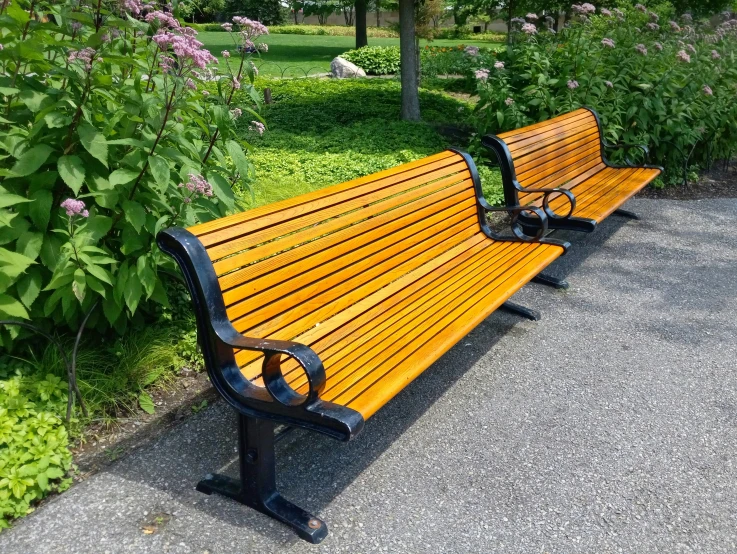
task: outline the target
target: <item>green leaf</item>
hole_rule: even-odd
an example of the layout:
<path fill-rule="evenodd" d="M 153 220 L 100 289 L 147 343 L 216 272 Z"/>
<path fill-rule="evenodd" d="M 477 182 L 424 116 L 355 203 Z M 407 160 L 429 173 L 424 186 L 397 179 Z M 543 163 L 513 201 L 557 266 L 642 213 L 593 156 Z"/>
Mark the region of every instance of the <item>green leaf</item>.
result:
<path fill-rule="evenodd" d="M 112 286 L 112 279 L 109 272 L 103 268 L 99 266 L 95 265 L 87 265 L 86 270 L 97 279 L 106 283 Z"/>
<path fill-rule="evenodd" d="M 72 284 L 72 289 L 76 297 L 80 303 L 84 300 L 86 288 L 86 283 L 85 274 L 83 270 L 78 268 L 74 273 L 74 280 Z"/>
<path fill-rule="evenodd" d="M 57 167 L 60 175 L 66 184 L 71 188 L 75 195 L 78 195 L 80 189 L 84 181 L 85 175 L 85 169 L 82 159 L 75 155 L 66 155 L 61 157 L 60 157 L 57 163 Z"/>
<path fill-rule="evenodd" d="M 56 467 L 49 467 L 46 472 L 46 476 L 50 479 L 57 479 L 62 477 L 65 475 L 65 471 L 63 469 Z"/>
<path fill-rule="evenodd" d="M 34 113 L 38 112 L 41 108 L 42 104 L 45 100 L 49 98 L 48 95 L 42 93 L 31 89 L 24 89 L 19 95 L 19 99 L 27 106 L 30 111 Z"/>
<path fill-rule="evenodd" d="M 39 487 L 42 491 L 46 491 L 48 488 L 48 478 L 46 474 L 42 473 L 36 476 L 36 481 Z"/>
<path fill-rule="evenodd" d="M 28 231 L 22 234 L 18 239 L 16 246 L 16 251 L 34 261 L 39 255 L 43 244 L 44 236 L 42 233 L 37 233 Z"/>
<path fill-rule="evenodd" d="M 109 178 L 109 182 L 111 186 L 115 186 L 128 183 L 136 179 L 140 172 L 134 170 L 121 168 L 114 171 L 110 174 Z"/>
<path fill-rule="evenodd" d="M 110 325 L 114 325 L 120 316 L 122 308 L 117 302 L 112 295 L 105 298 L 102 304 L 103 308 L 103 312 Z"/>
<path fill-rule="evenodd" d="M 0 314 L 6 317 L 12 317 L 16 318 L 29 319 L 28 313 L 23 305 L 12 297 L 6 294 L 0 294 Z"/>
<path fill-rule="evenodd" d="M 168 162 L 163 157 L 153 155 L 149 157 L 149 168 L 158 186 L 159 190 L 162 194 L 166 191 L 170 181 L 170 171 Z"/>
<path fill-rule="evenodd" d="M 4 192 L 0 192 L 0 208 L 4 208 L 9 206 L 18 205 L 16 204 L 31 202 L 32 200 L 19 195 Z"/>
<path fill-rule="evenodd" d="M 136 232 L 140 233 L 141 228 L 145 224 L 146 216 L 145 209 L 138 202 L 132 201 L 124 201 L 122 205 L 126 220 L 135 228 Z"/>
<path fill-rule="evenodd" d="M 138 399 L 139 405 L 141 409 L 145 412 L 149 414 L 155 414 L 155 406 L 153 400 L 149 394 L 145 392 L 141 392 Z"/>
<path fill-rule="evenodd" d="M 29 268 L 26 273 L 26 274 L 21 277 L 16 284 L 16 289 L 20 300 L 26 307 L 30 308 L 38 296 L 41 289 L 42 281 L 41 267 L 34 266 Z"/>
<path fill-rule="evenodd" d="M 153 293 L 156 282 L 156 274 L 149 264 L 147 262 L 147 258 L 144 256 L 139 256 L 137 263 L 137 272 L 144 289 L 147 298 L 150 298 Z"/>
<path fill-rule="evenodd" d="M 130 271 L 127 279 L 125 288 L 123 291 L 124 300 L 131 313 L 134 314 L 140 301 L 142 293 L 142 289 L 140 280 L 138 276 L 134 271 Z"/>
<path fill-rule="evenodd" d="M 240 176 L 243 180 L 249 176 L 250 165 L 240 144 L 230 139 L 226 144 L 226 148 L 233 161 Z"/>
<path fill-rule="evenodd" d="M 36 227 L 41 231 L 45 231 L 49 222 L 51 213 L 53 198 L 51 191 L 50 191 L 44 189 L 36 191 L 30 195 L 33 201 L 28 207 L 28 214 Z"/>
<path fill-rule="evenodd" d="M 85 149 L 94 157 L 103 163 L 107 168 L 108 148 L 107 143 L 104 136 L 93 126 L 85 122 L 80 125 L 78 129 L 80 140 Z"/>
<path fill-rule="evenodd" d="M 12 175 L 20 177 L 30 175 L 38 170 L 46 161 L 54 150 L 51 146 L 44 144 L 40 144 L 31 148 L 22 154 L 11 170 Z"/>
<path fill-rule="evenodd" d="M 69 117 L 60 112 L 52 111 L 52 112 L 45 114 L 43 119 L 47 127 L 51 129 L 64 127 L 68 126 L 71 121 Z"/>
<path fill-rule="evenodd" d="M 106 298 L 106 291 L 104 287 L 100 281 L 96 278 L 91 275 L 86 275 L 86 283 L 89 288 L 95 292 L 99 294 L 104 298 Z M 88 271 L 89 271 L 90 266 L 87 267 Z"/>
<path fill-rule="evenodd" d="M 224 203 L 229 210 L 233 210 L 235 206 L 235 199 L 234 194 L 229 182 L 221 174 L 214 172 L 209 172 L 207 176 L 208 181 L 213 187 L 213 191 L 216 197 Z"/>

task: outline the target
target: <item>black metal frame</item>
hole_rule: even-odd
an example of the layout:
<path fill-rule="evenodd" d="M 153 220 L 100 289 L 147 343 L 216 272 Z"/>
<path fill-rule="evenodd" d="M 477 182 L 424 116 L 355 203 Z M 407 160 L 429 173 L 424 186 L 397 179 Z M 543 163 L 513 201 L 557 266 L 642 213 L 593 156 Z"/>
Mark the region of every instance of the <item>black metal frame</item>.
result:
<path fill-rule="evenodd" d="M 519 193 L 539 193 L 544 194 L 543 204 L 544 210 L 548 218 L 548 229 L 553 230 L 559 229 L 586 232 L 593 232 L 596 227 L 596 221 L 586 218 L 577 217 L 573 215 L 575 208 L 575 198 L 572 192 L 562 188 L 524 188 L 517 179 L 511 154 L 505 142 L 495 135 L 487 135 L 481 138 L 482 146 L 496 155 L 502 174 L 502 181 L 506 206 L 519 207 Z M 649 150 L 646 145 L 610 144 L 604 138 L 600 119 L 596 111 L 591 108 L 585 107 L 594 117 L 599 131 L 601 155 L 604 163 L 607 167 L 618 169 L 625 168 L 636 168 L 657 169 L 663 173 L 663 167 L 647 164 L 637 165 L 630 160 L 628 152 L 634 148 L 642 149 L 647 160 L 649 156 Z M 558 215 L 548 208 L 549 198 L 552 193 L 564 194 L 568 199 L 571 207 L 566 215 Z M 617 165 L 610 162 L 606 155 L 606 149 L 624 149 L 626 165 Z M 527 233 L 539 227 L 539 223 L 529 216 L 522 214 L 518 220 L 523 232 Z M 625 215 L 624 211 L 619 210 L 620 215 Z"/>
<path fill-rule="evenodd" d="M 218 493 L 250 506 L 292 527 L 302 539 L 318 544 L 328 533 L 324 522 L 282 498 L 276 489 L 275 470 L 274 427 L 278 424 L 309 429 L 343 441 L 351 440 L 363 428 L 364 420 L 361 414 L 349 408 L 319 399 L 326 380 L 325 370 L 319 357 L 309 346 L 295 342 L 246 337 L 236 330 L 227 316 L 222 294 L 212 263 L 203 245 L 196 236 L 184 229 L 175 227 L 161 231 L 157 237 L 158 248 L 174 258 L 180 267 L 192 298 L 198 329 L 198 336 L 210 380 L 218 392 L 238 412 L 238 429 L 240 481 L 221 475 L 209 475 L 197 485 L 197 490 L 207 494 Z M 471 173 L 477 200 L 479 222 L 482 232 L 494 240 L 556 244 L 567 251 L 569 243 L 545 237 L 548 229 L 546 211 L 535 207 L 516 206 L 499 208 L 490 206 L 483 197 L 479 176 L 473 160 L 465 151 L 453 150 L 464 158 Z M 265 387 L 256 386 L 243 376 L 235 360 L 234 350 L 248 350 L 264 353 L 262 372 Z M 298 394 L 285 380 L 280 368 L 282 356 L 294 358 L 306 374 L 309 387 L 306 395 Z M 512 236 L 502 236 L 491 230 L 486 219 L 486 213 L 501 210 L 513 213 Z M 537 229 L 533 236 L 525 234 L 517 220 L 524 211 L 536 214 Z M 509 303 L 504 308 L 527 317 L 540 317 L 531 310 Z"/>

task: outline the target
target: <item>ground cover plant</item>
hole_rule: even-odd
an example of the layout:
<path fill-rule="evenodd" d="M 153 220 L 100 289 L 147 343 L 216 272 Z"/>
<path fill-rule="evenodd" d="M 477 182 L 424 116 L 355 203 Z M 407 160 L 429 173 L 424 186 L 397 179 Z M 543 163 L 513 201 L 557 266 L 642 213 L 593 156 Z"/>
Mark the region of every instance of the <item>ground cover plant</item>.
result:
<path fill-rule="evenodd" d="M 243 200 L 253 206 L 265 204 L 359 177 L 436 153 L 451 145 L 466 146 L 438 133 L 437 125 L 460 125 L 465 121 L 472 107 L 466 102 L 450 96 L 421 89 L 420 98 L 424 123 L 412 123 L 399 120 L 400 106 L 400 84 L 392 80 L 352 80 L 300 79 L 287 81 L 265 80 L 256 83 L 259 88 L 270 87 L 275 103 L 265 107 L 264 115 L 270 126 L 262 137 L 253 139 L 254 150 L 250 155 L 256 169 L 256 180 L 252 191 L 243 190 Z M 501 200 L 500 183 L 492 173 L 483 170 L 486 197 L 495 204 Z M 248 129 L 241 125 L 242 132 L 247 133 Z"/>
<path fill-rule="evenodd" d="M 474 118 L 479 134 L 500 132 L 529 124 L 583 106 L 595 107 L 602 119 L 606 137 L 610 142 L 643 143 L 650 147 L 655 162 L 666 167 L 665 183 L 684 182 L 684 163 L 694 169 L 718 158 L 729 158 L 737 145 L 737 104 L 734 100 L 737 83 L 737 19 L 727 12 L 716 26 L 710 21 L 695 22 L 687 15 L 675 21 L 673 7 L 666 2 L 650 8 L 640 4 L 630 8 L 597 9 L 591 4 L 573 5 L 572 12 L 575 16 L 568 26 L 556 34 L 551 31 L 551 22 L 530 14 L 526 20 L 516 20 L 515 46 L 493 57 L 477 51 L 468 54 L 476 63 L 474 70 L 480 98 Z"/>

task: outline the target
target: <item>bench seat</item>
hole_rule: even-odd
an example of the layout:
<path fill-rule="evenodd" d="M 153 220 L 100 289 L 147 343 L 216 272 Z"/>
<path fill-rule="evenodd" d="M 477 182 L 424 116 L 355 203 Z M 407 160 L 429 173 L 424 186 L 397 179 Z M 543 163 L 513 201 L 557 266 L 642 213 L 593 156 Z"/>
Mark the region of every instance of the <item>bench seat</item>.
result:
<path fill-rule="evenodd" d="M 558 189 L 570 191 L 575 198 L 575 207 L 571 212 L 569 199 L 560 195 L 549 202 L 549 228 L 554 229 L 566 229 L 593 231 L 595 226 L 659 176 L 664 171 L 660 167 L 644 165 L 614 166 L 604 156 L 605 148 L 632 148 L 640 146 L 611 146 L 603 140 L 599 119 L 593 110 L 583 108 L 540 123 L 494 136 L 489 134 L 482 139 L 482 144 L 496 154 L 501 166 L 506 201 L 508 205 L 544 205 L 540 191 Z"/>
<path fill-rule="evenodd" d="M 476 166 L 466 153 L 450 150 L 385 171 L 273 204 L 184 229 L 174 228 L 162 231 L 156 239 L 161 249 L 177 260 L 192 296 L 205 364 L 213 386 L 239 413 L 240 481 L 221 475 L 210 476 L 198 484 L 198 491 L 227 495 L 292 526 L 306 541 L 319 542 L 328 532 L 323 522 L 286 501 L 275 491 L 274 424 L 282 424 L 316 431 L 341 440 L 350 440 L 361 430 L 363 423 L 497 308 L 504 307 L 528 316 L 524 308 L 505 303 L 511 296 L 567 250 L 568 244 L 544 237 L 548 221 L 543 209 L 524 207 L 490 207 L 483 198 Z M 512 212 L 512 233 L 504 237 L 490 230 L 485 214 L 499 210 Z M 540 227 L 530 236 L 515 221 L 524 212 L 536 217 Z"/>

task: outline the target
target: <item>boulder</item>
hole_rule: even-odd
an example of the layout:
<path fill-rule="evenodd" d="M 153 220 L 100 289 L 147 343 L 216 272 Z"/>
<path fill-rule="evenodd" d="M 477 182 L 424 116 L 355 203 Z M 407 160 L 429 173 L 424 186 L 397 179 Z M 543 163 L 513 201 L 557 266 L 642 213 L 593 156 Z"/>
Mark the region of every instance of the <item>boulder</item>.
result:
<path fill-rule="evenodd" d="M 331 63 L 331 73 L 333 77 L 341 79 L 345 78 L 362 77 L 366 77 L 365 71 L 361 68 L 341 57 L 335 57 Z"/>

